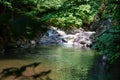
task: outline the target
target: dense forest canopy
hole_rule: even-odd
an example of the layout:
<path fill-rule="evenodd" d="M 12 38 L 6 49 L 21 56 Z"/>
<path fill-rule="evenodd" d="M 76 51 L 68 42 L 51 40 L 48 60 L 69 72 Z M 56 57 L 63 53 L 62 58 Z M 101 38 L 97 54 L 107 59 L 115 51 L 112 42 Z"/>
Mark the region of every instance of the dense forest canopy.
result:
<path fill-rule="evenodd" d="M 5 46 L 11 41 L 13 41 L 13 39 L 18 38 L 24 36 L 27 38 L 33 38 L 39 31 L 42 33 L 47 30 L 47 27 L 44 26 L 48 26 L 52 25 L 60 28 L 65 30 L 69 30 L 75 28 L 83 27 L 84 28 L 90 29 L 91 25 L 95 24 L 98 26 L 92 26 L 96 28 L 94 30 L 99 32 L 100 34 L 95 37 L 96 41 L 94 48 L 103 53 L 109 53 L 111 57 L 111 61 L 114 60 L 119 57 L 120 47 L 119 43 L 120 39 L 120 21 L 119 23 L 120 19 L 119 17 L 120 1 L 118 0 L 0 0 L 0 43 Z M 105 26 L 101 27 L 101 22 L 107 22 L 105 21 L 109 20 L 111 28 L 107 28 L 105 27 L 109 25 L 103 25 Z M 104 28 L 104 33 L 103 31 Z M 102 27 L 102 31 L 101 29 Z"/>
<path fill-rule="evenodd" d="M 18 1 L 12 0 L 1 0 L 0 3 L 1 7 L 0 12 L 1 13 L 0 16 L 1 20 L 0 21 L 1 28 L 3 26 L 9 27 L 11 30 L 11 31 L 16 33 L 19 35 L 25 35 L 30 36 L 36 32 L 37 30 L 43 28 L 40 26 L 44 23 L 45 24 L 51 25 L 55 25 L 56 26 L 64 29 L 64 28 L 68 27 L 68 29 L 71 27 L 79 27 L 83 26 L 84 22 L 86 24 L 90 24 L 94 19 L 94 17 L 97 12 L 100 5 L 100 1 L 96 1 L 82 0 L 48 0 L 50 1 L 44 0 L 22 0 Z"/>

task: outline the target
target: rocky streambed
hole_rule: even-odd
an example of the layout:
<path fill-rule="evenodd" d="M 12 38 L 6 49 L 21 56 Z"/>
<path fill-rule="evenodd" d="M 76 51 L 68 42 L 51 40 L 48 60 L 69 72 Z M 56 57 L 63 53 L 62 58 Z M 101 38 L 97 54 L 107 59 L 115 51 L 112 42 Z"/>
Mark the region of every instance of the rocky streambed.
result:
<path fill-rule="evenodd" d="M 36 34 L 39 36 L 37 37 L 36 37 L 32 40 L 27 39 L 24 37 L 17 39 L 12 42 L 7 43 L 7 45 L 3 46 L 5 45 L 1 45 L 0 48 L 0 53 L 4 53 L 6 50 L 19 48 L 31 48 L 31 47 L 33 48 L 40 45 L 56 45 L 68 47 L 82 48 L 86 48 L 89 49 L 93 44 L 94 43 L 93 34 L 95 34 L 95 32 L 93 31 L 85 31 L 85 30 L 81 28 L 72 30 L 71 32 L 67 33 L 64 31 L 56 28 L 52 26 L 51 26 L 46 33 L 44 33 L 41 37 L 41 34 Z"/>
<path fill-rule="evenodd" d="M 85 31 L 85 30 L 81 28 L 73 30 L 71 33 L 66 33 L 65 31 L 58 29 L 54 27 L 50 27 L 48 30 L 42 37 L 39 41 L 39 44 L 42 45 L 59 45 L 69 47 L 84 48 L 89 48 L 93 45 L 94 41 L 93 38 L 93 34 L 95 34 L 95 32 L 93 31 Z"/>

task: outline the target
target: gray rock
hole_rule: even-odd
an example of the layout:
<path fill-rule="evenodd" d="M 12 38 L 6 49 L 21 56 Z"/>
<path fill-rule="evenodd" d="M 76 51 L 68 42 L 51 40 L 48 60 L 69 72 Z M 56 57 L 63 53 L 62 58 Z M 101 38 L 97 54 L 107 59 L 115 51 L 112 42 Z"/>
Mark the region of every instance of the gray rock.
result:
<path fill-rule="evenodd" d="M 69 47 L 73 47 L 84 48 L 82 47 L 86 48 L 84 47 L 90 47 L 92 44 L 91 36 L 96 32 L 88 31 L 84 31 L 84 29 L 80 28 L 82 29 L 76 29 L 73 34 L 67 34 L 63 31 L 59 29 L 53 28 L 53 27 L 47 31 L 47 34 L 43 35 L 44 36 L 40 39 L 39 43 L 40 41 L 40 44 L 43 44 L 48 45 L 46 44 L 51 45 L 49 44 L 53 45 L 52 44 L 65 46 Z"/>

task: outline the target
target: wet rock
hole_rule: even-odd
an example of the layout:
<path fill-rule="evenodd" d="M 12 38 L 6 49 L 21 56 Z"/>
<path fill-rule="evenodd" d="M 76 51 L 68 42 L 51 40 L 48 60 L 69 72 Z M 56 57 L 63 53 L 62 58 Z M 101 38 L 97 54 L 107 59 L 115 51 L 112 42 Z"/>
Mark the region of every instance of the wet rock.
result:
<path fill-rule="evenodd" d="M 83 48 L 85 47 L 81 44 L 77 42 L 74 42 L 73 47 L 76 48 Z"/>
<path fill-rule="evenodd" d="M 36 62 L 26 65 L 24 65 L 20 67 L 12 67 L 3 69 L 3 70 L 0 74 L 0 80 L 39 80 L 37 79 L 42 80 L 52 80 L 49 76 L 49 75 L 51 72 L 50 68 L 49 70 L 44 69 L 46 70 L 42 69 L 38 69 L 37 68 L 41 67 L 40 66 L 41 62 Z M 38 73 L 39 72 L 38 74 L 36 71 L 36 69 L 37 69 Z"/>
<path fill-rule="evenodd" d="M 80 48 L 87 47 L 91 47 L 92 43 L 92 36 L 95 32 L 90 31 L 86 31 L 83 29 L 82 28 L 74 30 L 72 33 L 73 34 L 66 34 L 65 31 L 63 31 L 59 29 L 53 27 L 51 28 L 47 31 L 48 32 L 44 34 L 42 38 L 41 38 L 39 43 L 43 45 L 44 44 L 45 45 L 49 44 L 47 45 L 54 45 L 52 44 L 59 45 L 60 45 L 68 47 L 76 47 Z"/>
<path fill-rule="evenodd" d="M 73 33 L 74 34 L 79 33 L 83 33 L 84 31 L 84 29 L 80 28 L 78 29 L 73 30 L 72 34 Z"/>
<path fill-rule="evenodd" d="M 109 57 L 109 55 L 108 54 L 104 54 L 102 57 L 102 66 L 105 67 L 108 65 Z"/>
<path fill-rule="evenodd" d="M 31 40 L 30 43 L 30 44 L 31 47 L 35 47 L 36 45 L 36 41 L 35 40 Z"/>

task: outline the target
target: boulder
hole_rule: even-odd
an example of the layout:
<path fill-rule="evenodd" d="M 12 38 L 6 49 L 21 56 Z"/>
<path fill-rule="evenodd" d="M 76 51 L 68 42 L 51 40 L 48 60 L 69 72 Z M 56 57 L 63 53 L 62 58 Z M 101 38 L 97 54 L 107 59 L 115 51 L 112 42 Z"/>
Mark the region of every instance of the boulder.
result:
<path fill-rule="evenodd" d="M 92 44 L 91 36 L 96 32 L 90 31 L 83 31 L 85 30 L 81 28 L 77 30 L 77 28 L 74 32 L 73 30 L 73 34 L 66 34 L 65 31 L 63 31 L 59 29 L 53 27 L 49 29 L 48 28 L 47 34 L 44 34 L 42 38 L 40 40 L 40 44 L 45 44 L 45 45 L 49 44 L 54 45 L 52 44 L 59 45 L 60 45 L 68 47 L 76 47 L 80 48 L 85 47 L 90 47 Z"/>

